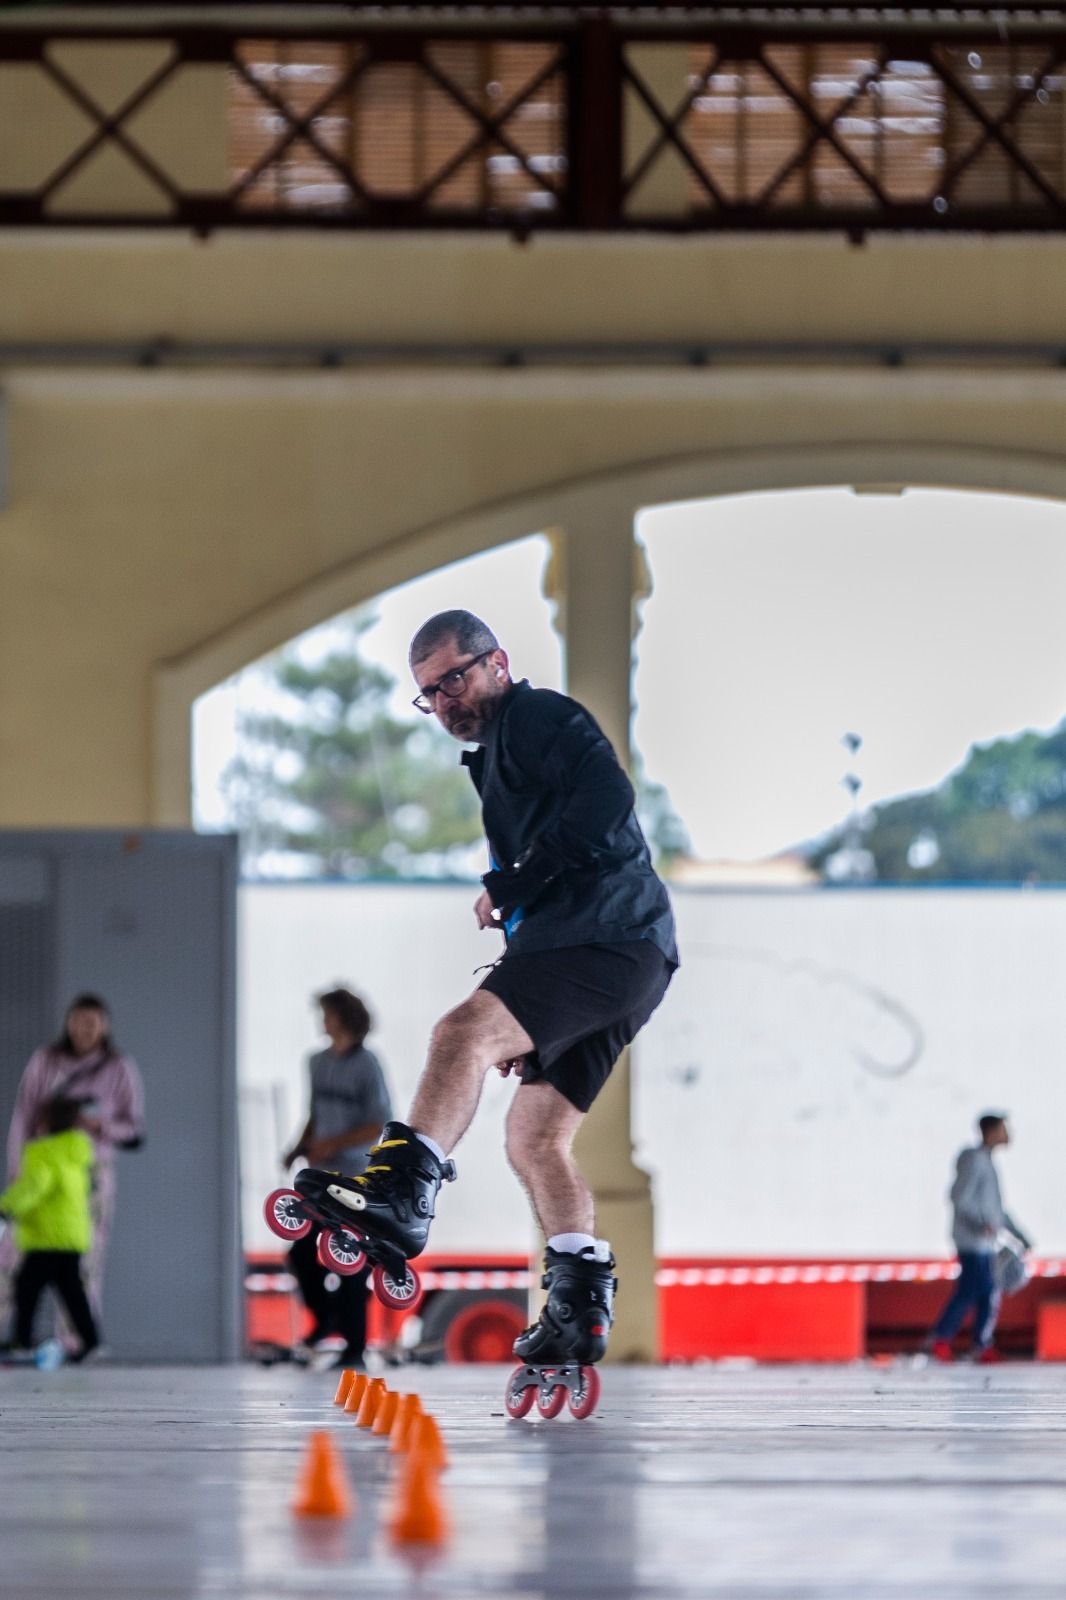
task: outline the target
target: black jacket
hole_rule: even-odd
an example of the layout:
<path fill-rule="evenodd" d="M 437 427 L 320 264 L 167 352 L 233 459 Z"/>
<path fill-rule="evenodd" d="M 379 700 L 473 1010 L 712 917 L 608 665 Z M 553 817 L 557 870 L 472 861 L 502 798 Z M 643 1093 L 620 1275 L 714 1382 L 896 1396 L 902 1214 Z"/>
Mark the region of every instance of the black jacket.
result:
<path fill-rule="evenodd" d="M 591 715 L 574 700 L 550 690 L 534 689 L 524 680 L 512 688 L 482 747 L 462 755 L 481 797 L 484 826 L 494 866 L 481 880 L 509 925 L 508 948 L 518 953 L 596 943 L 623 943 L 647 938 L 673 963 L 678 963 L 673 918 L 666 890 L 653 869 L 648 848 L 634 812 L 634 791 L 612 748 Z"/>

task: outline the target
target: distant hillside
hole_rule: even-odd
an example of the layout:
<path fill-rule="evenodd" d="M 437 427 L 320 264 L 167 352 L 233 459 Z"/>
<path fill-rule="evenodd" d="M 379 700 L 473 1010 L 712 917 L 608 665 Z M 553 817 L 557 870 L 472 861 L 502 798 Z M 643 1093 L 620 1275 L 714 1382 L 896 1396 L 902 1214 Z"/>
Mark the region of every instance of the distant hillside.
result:
<path fill-rule="evenodd" d="M 972 747 L 963 765 L 934 790 L 908 795 L 872 808 L 862 818 L 861 848 L 871 856 L 874 881 L 913 883 L 961 882 L 988 883 L 1066 882 L 1066 718 L 1051 734 L 1030 732 Z M 822 877 L 834 877 L 833 862 L 848 845 L 848 830 L 843 827 L 803 848 L 804 857 Z"/>

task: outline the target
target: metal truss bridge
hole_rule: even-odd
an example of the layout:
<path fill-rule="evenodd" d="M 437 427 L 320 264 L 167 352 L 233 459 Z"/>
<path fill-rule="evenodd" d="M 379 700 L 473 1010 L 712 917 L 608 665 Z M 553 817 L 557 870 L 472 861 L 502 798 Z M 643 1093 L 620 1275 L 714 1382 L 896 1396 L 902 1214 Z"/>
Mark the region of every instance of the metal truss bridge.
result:
<path fill-rule="evenodd" d="M 122 5 L 13 6 L 0 12 L 0 227 L 20 227 L 280 228 L 504 230 L 522 238 L 538 231 L 837 231 L 859 240 L 871 230 L 1056 232 L 1066 226 L 1066 12 L 1062 5 L 746 7 L 617 4 L 600 8 L 527 0 L 498 7 L 455 1 L 448 5 Z M 106 157 L 120 177 L 111 200 L 105 183 L 85 184 Z M 191 88 L 214 112 L 202 125 L 182 111 Z M 189 164 L 191 143 L 205 159 Z"/>

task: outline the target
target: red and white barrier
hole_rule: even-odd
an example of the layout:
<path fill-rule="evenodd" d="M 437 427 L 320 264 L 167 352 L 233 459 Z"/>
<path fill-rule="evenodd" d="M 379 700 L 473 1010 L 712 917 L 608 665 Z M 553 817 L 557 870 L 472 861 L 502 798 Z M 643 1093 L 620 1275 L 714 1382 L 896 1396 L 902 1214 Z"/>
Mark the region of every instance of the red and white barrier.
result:
<path fill-rule="evenodd" d="M 794 1263 L 772 1266 L 766 1265 L 659 1268 L 655 1275 L 656 1287 L 667 1288 L 780 1285 L 808 1285 L 834 1283 L 934 1282 L 954 1279 L 960 1271 L 956 1260 L 941 1261 L 901 1262 Z M 428 1270 L 419 1274 L 425 1291 L 527 1290 L 533 1275 L 527 1270 L 467 1270 Z M 289 1293 L 296 1289 L 295 1279 L 287 1272 L 253 1272 L 245 1278 L 245 1288 L 252 1293 Z M 1029 1263 L 1030 1277 L 1050 1279 L 1066 1277 L 1066 1258 L 1034 1258 Z"/>
<path fill-rule="evenodd" d="M 838 1283 L 930 1282 L 954 1279 L 959 1273 L 958 1261 L 898 1262 L 796 1263 L 775 1266 L 763 1265 L 720 1267 L 659 1268 L 654 1280 L 659 1288 Z M 1028 1262 L 1031 1278 L 1066 1277 L 1066 1258 L 1038 1258 Z"/>
<path fill-rule="evenodd" d="M 424 1290 L 528 1290 L 533 1277 L 528 1270 L 429 1270 L 418 1273 Z M 251 1293 L 290 1293 L 297 1289 L 296 1279 L 286 1272 L 252 1272 L 245 1277 L 245 1289 Z"/>

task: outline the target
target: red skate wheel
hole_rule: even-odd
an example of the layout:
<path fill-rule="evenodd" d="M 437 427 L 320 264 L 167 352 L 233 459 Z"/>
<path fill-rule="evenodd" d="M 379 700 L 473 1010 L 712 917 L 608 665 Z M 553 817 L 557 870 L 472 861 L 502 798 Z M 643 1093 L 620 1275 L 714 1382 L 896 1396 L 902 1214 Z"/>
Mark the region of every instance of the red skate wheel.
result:
<path fill-rule="evenodd" d="M 576 1390 L 571 1390 L 569 1396 L 570 1411 L 576 1419 L 583 1420 L 590 1416 L 597 1404 L 601 1394 L 601 1383 L 598 1371 L 594 1366 L 582 1366 L 579 1370 L 579 1383 Z"/>
<path fill-rule="evenodd" d="M 520 1384 L 520 1380 L 526 1378 L 527 1370 L 524 1366 L 516 1369 L 509 1380 L 505 1396 L 505 1408 L 509 1416 L 516 1419 L 523 1418 L 530 1410 L 536 1396 L 536 1383 L 529 1381 Z"/>
<path fill-rule="evenodd" d="M 390 1309 L 412 1311 L 416 1310 L 422 1299 L 421 1283 L 417 1273 L 407 1264 L 404 1279 L 397 1278 L 388 1268 L 379 1264 L 374 1267 L 371 1279 L 373 1290 L 379 1300 Z"/>
<path fill-rule="evenodd" d="M 292 1243 L 306 1237 L 313 1225 L 311 1220 L 301 1214 L 302 1198 L 295 1190 L 283 1188 L 271 1192 L 264 1203 L 264 1219 L 268 1227 L 278 1237 Z"/>
<path fill-rule="evenodd" d="M 543 1388 L 537 1390 L 537 1407 L 540 1415 L 547 1420 L 557 1417 L 563 1408 L 567 1395 L 567 1387 L 562 1384 L 557 1384 L 546 1393 Z"/>
<path fill-rule="evenodd" d="M 357 1238 L 345 1230 L 322 1229 L 318 1237 L 316 1254 L 320 1265 L 327 1271 L 333 1271 L 343 1276 L 357 1274 L 365 1265 L 367 1257 Z"/>

